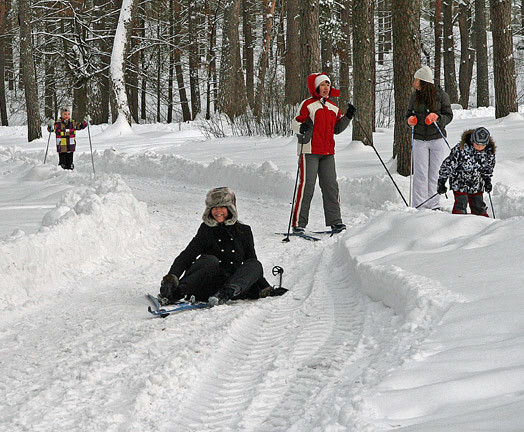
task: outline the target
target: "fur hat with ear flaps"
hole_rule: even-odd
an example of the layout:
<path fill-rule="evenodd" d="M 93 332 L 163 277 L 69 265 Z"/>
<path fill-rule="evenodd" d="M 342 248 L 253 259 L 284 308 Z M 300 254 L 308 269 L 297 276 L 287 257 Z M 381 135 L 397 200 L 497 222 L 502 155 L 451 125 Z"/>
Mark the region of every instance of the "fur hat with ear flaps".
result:
<path fill-rule="evenodd" d="M 236 206 L 236 197 L 232 190 L 227 187 L 219 187 L 210 190 L 207 194 L 205 200 L 206 208 L 202 218 L 205 224 L 211 227 L 217 226 L 218 222 L 212 217 L 211 210 L 215 207 L 227 207 L 229 214 L 228 219 L 223 223 L 226 225 L 234 225 L 238 220 L 238 214 Z"/>

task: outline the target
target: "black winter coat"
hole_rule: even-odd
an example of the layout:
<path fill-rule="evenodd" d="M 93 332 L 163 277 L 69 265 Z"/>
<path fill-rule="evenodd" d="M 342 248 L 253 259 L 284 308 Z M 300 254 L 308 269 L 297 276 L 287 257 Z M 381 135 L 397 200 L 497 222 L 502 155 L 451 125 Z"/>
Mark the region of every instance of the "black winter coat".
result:
<path fill-rule="evenodd" d="M 258 259 L 255 252 L 253 235 L 250 226 L 237 222 L 232 225 L 227 225 L 221 224 L 211 227 L 202 222 L 196 235 L 191 241 L 186 248 L 174 261 L 169 272 L 180 278 L 184 271 L 186 271 L 199 256 L 205 254 L 214 256 L 218 258 L 220 263 L 221 274 L 225 279 L 233 274 L 241 265 L 245 261 L 249 259 Z M 269 286 L 269 283 L 263 278 L 256 283 L 262 288 Z"/>
<path fill-rule="evenodd" d="M 422 101 L 415 105 L 415 94 L 413 94 L 409 102 L 406 119 L 413 115 L 415 115 L 417 119 L 417 123 L 414 128 L 414 138 L 419 140 L 428 141 L 442 138 L 440 133 L 434 124 L 426 125 L 425 119 L 429 113 L 426 104 Z M 451 122 L 453 118 L 453 113 L 451 108 L 450 99 L 446 92 L 438 85 L 436 87 L 437 92 L 436 99 L 436 110 L 434 111 L 439 117 L 436 122 L 445 137 L 447 136 L 445 126 Z"/>

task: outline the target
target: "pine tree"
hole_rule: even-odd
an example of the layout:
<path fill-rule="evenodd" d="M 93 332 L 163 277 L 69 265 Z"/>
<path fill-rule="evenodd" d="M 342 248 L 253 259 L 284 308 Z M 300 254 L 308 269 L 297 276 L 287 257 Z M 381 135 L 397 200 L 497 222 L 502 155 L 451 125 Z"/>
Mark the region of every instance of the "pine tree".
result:
<path fill-rule="evenodd" d="M 393 153 L 397 160 L 397 172 L 405 176 L 410 175 L 411 145 L 411 134 L 406 119 L 407 109 L 411 92 L 414 72 L 420 67 L 420 32 L 419 28 L 420 22 L 420 0 L 393 0 L 392 4 L 393 16 L 393 53 L 395 112 L 394 143 Z M 406 9 L 413 13 L 405 13 Z"/>

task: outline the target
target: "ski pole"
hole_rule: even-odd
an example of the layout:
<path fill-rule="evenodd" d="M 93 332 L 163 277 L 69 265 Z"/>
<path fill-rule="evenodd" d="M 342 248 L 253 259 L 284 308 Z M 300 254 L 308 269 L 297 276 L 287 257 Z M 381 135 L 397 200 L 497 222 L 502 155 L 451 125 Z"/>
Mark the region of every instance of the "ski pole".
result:
<path fill-rule="evenodd" d="M 409 205 L 405 199 L 398 186 L 394 180 L 393 178 L 379 154 L 372 141 L 367 133 L 356 116 L 354 116 L 354 120 L 355 119 L 362 130 L 368 141 L 378 157 L 383 166 L 393 183 L 407 207 L 409 207 Z"/>
<path fill-rule="evenodd" d="M 90 131 L 90 123 L 91 122 L 87 121 L 88 130 L 88 134 L 90 146 L 91 156 L 92 162 L 93 172 L 96 176 L 95 171 L 93 155 L 92 145 Z"/>
<path fill-rule="evenodd" d="M 435 126 L 446 143 L 448 147 L 449 150 L 451 150 L 451 148 L 446 138 L 443 134 L 443 133 L 440 128 L 436 122 L 437 121 L 434 121 L 432 122 Z M 429 110 L 427 109 L 426 110 L 429 114 Z"/>
<path fill-rule="evenodd" d="M 492 210 L 494 220 L 496 218 L 494 209 L 492 200 L 491 195 L 491 194 L 489 191 L 488 194 L 489 197 Z"/>
<path fill-rule="evenodd" d="M 48 155 L 48 150 L 49 146 L 50 138 L 52 131 L 49 131 L 49 134 L 47 144 L 46 150 L 44 158 L 44 163 L 43 161 L 44 165 L 46 163 L 47 153 Z"/>
<path fill-rule="evenodd" d="M 300 162 L 304 143 L 302 141 L 301 144 L 301 148 L 297 170 L 296 179 L 295 183 L 293 196 L 291 210 L 288 226 L 287 235 L 282 241 L 285 242 L 290 242 L 290 231 L 291 227 L 292 219 L 295 203 L 296 194 L 300 169 Z"/>
<path fill-rule="evenodd" d="M 436 193 L 430 197 L 420 204 L 415 207 L 417 209 L 427 202 L 433 198 L 438 195 L 438 192 Z"/>
<path fill-rule="evenodd" d="M 414 126 L 412 126 L 411 148 L 410 157 L 410 180 L 409 199 L 409 203 L 412 207 L 412 199 L 413 179 L 413 154 L 414 134 Z"/>

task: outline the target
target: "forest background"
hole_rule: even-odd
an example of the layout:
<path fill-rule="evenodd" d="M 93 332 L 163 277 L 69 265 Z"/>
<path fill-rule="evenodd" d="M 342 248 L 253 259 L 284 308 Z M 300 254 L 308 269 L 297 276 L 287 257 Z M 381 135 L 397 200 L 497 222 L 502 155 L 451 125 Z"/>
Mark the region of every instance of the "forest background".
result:
<path fill-rule="evenodd" d="M 337 101 L 344 113 L 350 100 L 357 108 L 357 118 L 353 125 L 353 138 L 371 146 L 375 129 L 394 127 L 393 152 L 400 175 L 409 175 L 411 131 L 404 121 L 414 72 L 424 63 L 435 71 L 435 83 L 441 85 L 454 103 L 464 108 L 494 106 L 497 119 L 516 111 L 524 89 L 518 77 L 524 66 L 522 34 L 524 30 L 524 2 L 503 0 L 330 0 L 0 0 L 0 125 L 27 124 L 29 141 L 42 137 L 42 124 L 57 117 L 61 106 L 70 106 L 76 120 L 90 114 L 93 123 L 137 123 L 198 121 L 209 136 L 218 137 L 228 134 L 277 136 L 290 134 L 289 123 L 299 103 L 308 96 L 305 80 L 308 74 L 322 71 L 329 75 L 341 94 Z"/>

